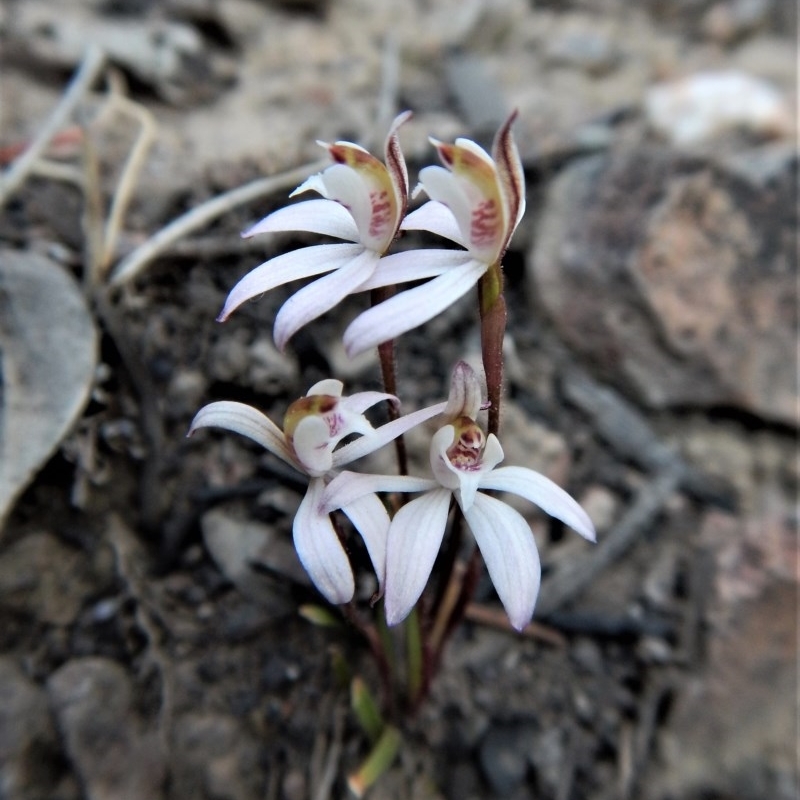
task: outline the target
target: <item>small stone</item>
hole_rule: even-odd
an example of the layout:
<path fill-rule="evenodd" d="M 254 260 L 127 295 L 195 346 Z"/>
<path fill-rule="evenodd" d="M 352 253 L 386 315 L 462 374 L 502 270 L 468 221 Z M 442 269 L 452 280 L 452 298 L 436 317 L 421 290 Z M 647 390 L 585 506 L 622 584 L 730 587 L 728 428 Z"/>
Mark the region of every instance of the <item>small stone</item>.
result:
<path fill-rule="evenodd" d="M 610 529 L 616 518 L 620 503 L 618 497 L 604 486 L 595 485 L 588 488 L 578 500 L 594 524 L 598 534 Z"/>
<path fill-rule="evenodd" d="M 585 30 L 567 32 L 553 40 L 547 50 L 547 59 L 552 63 L 558 65 L 566 65 L 576 67 L 595 77 L 605 75 L 614 69 L 620 61 L 620 54 L 612 39 L 597 31 Z"/>
<path fill-rule="evenodd" d="M 56 625 L 68 625 L 74 622 L 87 598 L 96 588 L 92 579 L 88 557 L 80 551 L 65 545 L 49 533 L 38 532 L 29 534 L 7 548 L 0 557 L 0 594 L 7 606 L 23 611 L 44 622 Z"/>
<path fill-rule="evenodd" d="M 710 142 L 726 133 L 742 129 L 765 138 L 779 138 L 788 136 L 792 129 L 792 121 L 788 106 L 782 96 L 772 85 L 745 73 L 734 71 L 721 72 L 701 72 L 676 81 L 650 87 L 645 98 L 645 112 L 648 122 L 653 129 L 677 146 L 690 146 Z"/>
<path fill-rule="evenodd" d="M 307 783 L 304 774 L 300 770 L 292 769 L 287 772 L 282 781 L 282 794 L 283 800 L 304 800 L 307 796 Z"/>
<path fill-rule="evenodd" d="M 232 716 L 208 713 L 188 713 L 176 720 L 174 728 L 174 755 L 173 784 L 175 800 L 194 800 L 201 797 L 216 797 L 228 800 L 255 800 L 264 796 L 263 748 L 245 733 L 244 724 Z"/>
<path fill-rule="evenodd" d="M 163 781 L 166 773 L 164 756 L 160 749 L 157 734 L 142 731 L 142 726 L 131 706 L 132 698 L 131 681 L 122 666 L 108 659 L 92 657 L 70 661 L 50 676 L 46 687 L 59 727 L 65 740 L 67 753 L 83 784 L 90 800 L 121 800 L 125 798 L 144 797 L 154 800 L 163 797 Z"/>
<path fill-rule="evenodd" d="M 51 796 L 58 776 L 58 762 L 60 758 L 56 733 L 49 711 L 46 693 L 28 678 L 16 662 L 10 657 L 1 657 L 0 662 L 0 795 L 6 800 L 25 800 L 29 798 Z"/>
<path fill-rule="evenodd" d="M 479 753 L 482 771 L 491 788 L 499 795 L 508 795 L 524 782 L 527 770 L 527 753 L 529 753 L 532 730 L 521 725 L 505 725 L 491 728 L 482 742 Z"/>
<path fill-rule="evenodd" d="M 290 612 L 294 607 L 285 592 L 267 576 L 253 570 L 253 563 L 259 563 L 273 572 L 307 586 L 309 582 L 290 541 L 279 536 L 273 528 L 252 520 L 240 519 L 220 508 L 205 513 L 201 520 L 204 541 L 213 559 L 221 571 L 244 595 L 257 602 L 279 618 Z"/>
<path fill-rule="evenodd" d="M 585 638 L 579 638 L 573 645 L 570 651 L 570 655 L 573 661 L 584 671 L 589 674 L 598 675 L 602 674 L 605 668 L 605 664 L 602 652 L 599 646 L 593 639 Z"/>

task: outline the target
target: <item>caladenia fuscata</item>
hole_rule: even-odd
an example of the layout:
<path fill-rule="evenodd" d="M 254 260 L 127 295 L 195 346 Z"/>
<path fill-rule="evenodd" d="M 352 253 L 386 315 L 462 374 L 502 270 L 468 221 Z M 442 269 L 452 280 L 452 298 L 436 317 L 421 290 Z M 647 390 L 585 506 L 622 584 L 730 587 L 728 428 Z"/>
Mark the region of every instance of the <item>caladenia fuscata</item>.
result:
<path fill-rule="evenodd" d="M 500 421 L 506 317 L 502 261 L 525 210 L 525 177 L 512 132 L 515 113 L 502 125 L 489 152 L 467 138 L 450 144 L 431 139 L 441 164 L 422 168 L 414 197 L 423 192 L 429 200 L 408 214 L 409 176 L 399 142 L 399 128 L 411 117 L 409 111 L 396 117 L 386 138 L 382 160 L 350 141 L 324 145 L 334 163 L 302 184 L 292 195 L 315 191 L 320 197 L 286 205 L 252 226 L 244 236 L 300 230 L 340 239 L 279 254 L 247 273 L 232 289 L 218 319 L 223 322 L 244 303 L 290 281 L 314 279 L 287 299 L 274 318 L 273 336 L 282 351 L 294 334 L 352 294 L 369 293 L 371 306 L 356 316 L 343 333 L 344 350 L 350 357 L 377 347 L 385 390 L 343 394 L 343 384 L 333 377 L 318 382 L 287 408 L 281 427 L 251 405 L 226 401 L 210 403 L 198 412 L 189 431 L 218 426 L 251 438 L 306 478 L 309 484 L 293 519 L 293 538 L 298 557 L 326 605 L 305 606 L 304 617 L 328 625 L 336 608 L 363 635 L 376 659 L 382 680 L 384 709 L 378 710 L 360 677 L 352 705 L 374 749 L 362 768 L 351 776 L 351 789 L 360 793 L 390 764 L 399 744 L 397 716 L 402 709 L 413 711 L 425 698 L 448 636 L 455 630 L 474 589 L 482 559 L 513 629 L 522 630 L 533 617 L 542 569 L 534 536 L 525 518 L 502 498 L 508 493 L 526 499 L 593 542 L 596 530 L 584 510 L 561 486 L 525 465 L 505 465 Z M 481 329 L 482 375 L 462 360 L 442 380 L 442 402 L 409 413 L 401 406 L 403 377 L 395 361 L 396 339 L 439 315 L 475 287 Z M 375 577 L 371 603 L 358 603 L 349 526 L 362 538 Z M 421 475 L 409 474 L 402 436 L 423 423 L 428 431 L 428 468 Z M 397 470 L 387 474 L 351 470 L 360 459 L 393 442 L 397 448 Z M 399 236 L 423 231 L 448 240 L 449 248 L 392 249 Z M 405 629 L 406 667 L 399 667 L 391 630 Z M 375 426 L 366 414 L 384 402 L 389 421 Z M 463 531 L 472 534 L 472 556 L 463 561 Z"/>

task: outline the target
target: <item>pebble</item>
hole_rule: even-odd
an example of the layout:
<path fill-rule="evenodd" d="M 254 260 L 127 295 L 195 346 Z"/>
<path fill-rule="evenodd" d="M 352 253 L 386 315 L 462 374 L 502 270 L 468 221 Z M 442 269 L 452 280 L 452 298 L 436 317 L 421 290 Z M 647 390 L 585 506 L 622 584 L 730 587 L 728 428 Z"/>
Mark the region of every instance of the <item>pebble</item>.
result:
<path fill-rule="evenodd" d="M 159 747 L 157 735 L 142 730 L 141 724 L 132 708 L 133 688 L 128 674 L 120 664 L 105 658 L 89 657 L 71 660 L 50 676 L 47 683 L 47 692 L 66 746 L 67 755 L 80 777 L 89 798 L 131 798 L 146 797 L 150 800 L 158 800 L 163 797 L 162 785 L 166 772 L 165 758 Z"/>
<path fill-rule="evenodd" d="M 493 791 L 502 796 L 508 795 L 523 783 L 527 772 L 527 756 L 534 731 L 530 726 L 516 725 L 499 725 L 491 728 L 481 744 L 479 753 L 481 768 L 486 779 Z"/>
<path fill-rule="evenodd" d="M 789 110 L 782 96 L 772 85 L 745 73 L 732 71 L 700 72 L 672 82 L 655 85 L 645 95 L 645 114 L 650 127 L 676 146 L 692 146 L 707 143 L 726 133 L 742 130 L 766 138 L 780 138 L 789 134 L 792 126 Z"/>

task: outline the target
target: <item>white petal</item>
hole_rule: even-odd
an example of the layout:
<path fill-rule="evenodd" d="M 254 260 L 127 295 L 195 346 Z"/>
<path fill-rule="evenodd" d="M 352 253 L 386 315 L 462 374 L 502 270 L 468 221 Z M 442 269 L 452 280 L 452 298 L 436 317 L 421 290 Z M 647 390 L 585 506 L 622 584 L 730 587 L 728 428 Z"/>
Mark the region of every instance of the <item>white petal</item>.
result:
<path fill-rule="evenodd" d="M 431 200 L 406 216 L 400 226 L 401 230 L 424 230 L 446 238 L 466 248 L 468 240 L 464 238 L 455 217 L 448 207 L 440 202 Z"/>
<path fill-rule="evenodd" d="M 386 552 L 389 526 L 391 521 L 386 509 L 380 499 L 375 494 L 371 493 L 343 506 L 342 510 L 351 521 L 363 539 L 378 579 L 380 591 L 384 590 L 386 569 Z"/>
<path fill-rule="evenodd" d="M 261 233 L 303 231 L 326 235 L 354 242 L 359 242 L 358 229 L 351 214 L 336 201 L 324 199 L 315 199 L 293 204 L 275 211 L 241 234 L 246 239 Z"/>
<path fill-rule="evenodd" d="M 423 168 L 420 172 L 419 177 L 425 191 L 431 199 L 445 205 L 454 217 L 460 236 L 458 242 L 470 242 L 472 210 L 472 201 L 467 191 L 469 187 L 467 183 L 460 180 L 445 168 L 437 166 Z"/>
<path fill-rule="evenodd" d="M 229 401 L 220 401 L 205 406 L 196 415 L 190 427 L 188 435 L 192 435 L 197 428 L 210 427 L 221 427 L 241 434 L 257 442 L 270 452 L 300 471 L 303 471 L 287 444 L 282 430 L 260 411 L 246 404 Z"/>
<path fill-rule="evenodd" d="M 359 241 L 368 244 L 369 230 L 372 217 L 372 207 L 370 197 L 370 187 L 361 175 L 353 168 L 344 164 L 334 164 L 322 173 L 321 178 L 329 198 L 338 202 L 348 210 L 352 216 L 359 233 Z"/>
<path fill-rule="evenodd" d="M 378 449 L 414 427 L 441 413 L 445 407 L 445 403 L 440 403 L 416 411 L 389 422 L 372 431 L 370 434 L 345 445 L 334 452 L 333 459 L 333 467 L 341 467 Z"/>
<path fill-rule="evenodd" d="M 506 244 L 524 215 L 525 207 L 525 181 L 524 172 L 518 150 L 511 131 L 511 127 L 518 114 L 515 110 L 497 132 L 493 145 L 492 152 L 501 188 L 501 195 L 506 208 L 506 217 L 509 221 L 509 229 L 507 233 Z"/>
<path fill-rule="evenodd" d="M 310 481 L 308 490 L 296 513 L 293 525 L 294 544 L 300 560 L 313 582 L 326 599 L 333 604 L 347 603 L 354 595 L 354 580 L 351 565 L 328 515 L 319 511 L 319 500 L 324 490 L 324 482 L 318 478 Z"/>
<path fill-rule="evenodd" d="M 501 501 L 478 492 L 471 508 L 464 511 L 466 520 L 475 538 L 487 567 L 491 579 L 513 626 L 519 631 L 530 621 L 539 591 L 541 576 L 540 560 L 532 532 L 522 516 Z"/>
<path fill-rule="evenodd" d="M 405 209 L 407 202 L 409 190 L 409 183 L 407 167 L 399 142 L 397 132 L 400 126 L 413 116 L 411 111 L 405 111 L 396 116 L 391 125 L 385 143 L 385 163 L 395 189 L 399 208 Z"/>
<path fill-rule="evenodd" d="M 460 488 L 461 481 L 459 473 L 452 465 L 447 455 L 447 450 L 454 444 L 455 427 L 449 424 L 437 430 L 431 439 L 429 451 L 430 462 L 432 471 L 438 483 L 443 486 L 454 491 Z"/>
<path fill-rule="evenodd" d="M 366 391 L 357 393 L 343 397 L 338 406 L 347 413 L 356 413 L 361 414 L 368 409 L 380 402 L 385 401 L 390 401 L 395 405 L 399 405 L 399 401 L 396 396 L 386 393 L 374 391 Z"/>
<path fill-rule="evenodd" d="M 488 434 L 481 461 L 482 471 L 485 473 L 495 469 L 496 466 L 504 460 L 504 452 L 498 438 L 493 434 Z"/>
<path fill-rule="evenodd" d="M 331 439 L 329 426 L 326 420 L 320 415 L 309 415 L 300 420 L 296 427 L 292 438 L 294 451 L 299 461 L 310 476 L 320 476 L 329 471 L 332 465 L 332 453 L 335 442 Z"/>
<path fill-rule="evenodd" d="M 361 253 L 331 274 L 323 277 L 298 291 L 285 302 L 276 316 L 273 335 L 277 348 L 282 351 L 293 334 L 303 326 L 331 309 L 349 294 L 359 290 L 359 286 L 371 276 L 379 260 L 379 255 L 373 251 L 362 249 Z"/>
<path fill-rule="evenodd" d="M 328 512 L 349 505 L 367 495 L 382 492 L 416 492 L 427 491 L 438 488 L 438 484 L 432 480 L 409 476 L 389 475 L 376 475 L 344 471 L 335 477 L 327 486 L 321 501 L 321 507 Z"/>
<path fill-rule="evenodd" d="M 307 391 L 306 396 L 321 395 L 325 395 L 337 397 L 341 397 L 344 386 L 342 381 L 335 379 L 323 379 L 315 384 Z"/>
<path fill-rule="evenodd" d="M 358 316 L 347 328 L 344 335 L 344 342 L 347 354 L 351 357 L 398 336 L 430 320 L 461 297 L 474 286 L 487 269 L 487 265 L 479 261 L 471 260 L 458 267 L 454 267 L 438 277 L 422 285 L 403 292 L 375 306 Z"/>
<path fill-rule="evenodd" d="M 413 250 L 396 253 L 382 258 L 371 278 L 361 286 L 362 291 L 435 277 L 453 268 L 461 266 L 472 259 L 468 252 L 455 250 Z"/>
<path fill-rule="evenodd" d="M 596 541 L 596 533 L 592 522 L 581 506 L 564 490 L 551 480 L 532 470 L 521 467 L 510 466 L 498 468 L 483 474 L 480 485 L 484 489 L 510 492 L 525 498 L 540 507 L 547 513 L 564 522 L 590 541 Z"/>
<path fill-rule="evenodd" d="M 446 526 L 451 494 L 448 490 L 439 488 L 429 492 L 403 506 L 394 517 L 388 533 L 385 604 L 387 623 L 394 626 L 406 617 L 416 603 L 425 587 L 440 547 Z"/>
<path fill-rule="evenodd" d="M 250 271 L 232 289 L 218 318 L 220 322 L 225 321 L 235 309 L 248 300 L 286 283 L 339 269 L 364 250 L 361 244 L 326 244 L 302 248 L 273 258 Z"/>

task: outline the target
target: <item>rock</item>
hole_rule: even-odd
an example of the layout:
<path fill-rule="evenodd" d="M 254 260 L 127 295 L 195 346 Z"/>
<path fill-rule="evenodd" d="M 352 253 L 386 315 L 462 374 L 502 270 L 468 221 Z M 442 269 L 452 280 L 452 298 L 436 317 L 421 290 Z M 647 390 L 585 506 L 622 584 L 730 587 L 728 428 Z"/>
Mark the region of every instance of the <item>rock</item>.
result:
<path fill-rule="evenodd" d="M 654 130 L 677 146 L 690 146 L 705 143 L 733 131 L 743 130 L 760 137 L 771 138 L 787 137 L 792 130 L 792 120 L 788 105 L 776 89 L 764 81 L 738 71 L 702 72 L 671 82 L 654 86 L 647 91 L 644 104 L 647 121 Z"/>
<path fill-rule="evenodd" d="M 649 148 L 582 160 L 567 169 L 551 186 L 530 265 L 536 301 L 543 303 L 564 338 L 610 383 L 618 385 L 652 408 L 728 405 L 784 423 L 797 424 L 794 377 L 786 365 L 794 363 L 798 322 L 794 298 L 798 272 L 793 243 L 797 222 L 793 199 L 796 161 L 789 161 L 768 188 L 759 188 L 715 167 Z"/>
<path fill-rule="evenodd" d="M 717 2 L 708 10 L 701 23 L 706 36 L 716 42 L 726 45 L 741 39 L 757 30 L 766 24 L 770 8 L 770 0 L 730 0 L 726 2 Z"/>
<path fill-rule="evenodd" d="M 0 596 L 4 605 L 14 608 L 46 623 L 65 626 L 75 621 L 88 596 L 96 589 L 87 555 L 63 544 L 49 533 L 40 532 L 29 534 L 6 549 L 0 556 Z"/>
<path fill-rule="evenodd" d="M 163 797 L 163 784 L 165 776 L 165 761 L 155 732 L 145 732 L 132 706 L 132 687 L 130 679 L 122 666 L 108 659 L 91 657 L 70 661 L 50 676 L 47 689 L 53 711 L 66 746 L 67 754 L 85 789 L 87 800 L 129 800 L 133 798 L 147 798 L 153 800 Z"/>
<path fill-rule="evenodd" d="M 579 502 L 591 519 L 598 533 L 602 533 L 610 529 L 616 518 L 620 503 L 618 497 L 607 488 L 601 485 L 592 485 L 581 496 Z"/>
<path fill-rule="evenodd" d="M 16 662 L 10 657 L 1 657 L 0 662 L 0 796 L 6 800 L 24 800 L 28 798 L 52 796 L 59 772 L 59 752 L 56 733 L 49 710 L 46 693 L 28 678 Z"/>
<path fill-rule="evenodd" d="M 796 584 L 781 582 L 773 585 L 756 600 L 742 604 L 737 614 L 735 626 L 723 632 L 713 632 L 708 647 L 708 660 L 701 673 L 685 683 L 676 700 L 661 742 L 663 768 L 650 772 L 646 800 L 663 800 L 672 797 L 728 796 L 750 800 L 791 800 L 796 797 L 796 723 L 795 706 L 797 670 Z"/>
<path fill-rule="evenodd" d="M 265 778 L 261 764 L 263 756 L 262 748 L 245 734 L 242 723 L 230 716 L 207 713 L 191 713 L 178 718 L 174 728 L 174 751 L 173 792 L 170 797 L 176 800 L 195 800 L 202 797 L 212 797 L 227 800 L 259 800 L 264 797 Z"/>
<path fill-rule="evenodd" d="M 275 575 L 308 586 L 309 580 L 300 563 L 290 539 L 282 536 L 273 528 L 258 522 L 238 519 L 220 508 L 205 513 L 201 521 L 204 541 L 215 562 L 225 576 L 247 597 L 257 602 L 279 618 L 292 611 L 294 606 L 287 594 L 267 575 L 257 573 L 253 568 L 255 562 Z"/>
<path fill-rule="evenodd" d="M 523 783 L 528 769 L 527 756 L 531 746 L 531 740 L 534 733 L 532 727 L 519 724 L 499 725 L 491 728 L 481 744 L 479 754 L 482 771 L 493 791 L 502 796 L 508 795 Z"/>
<path fill-rule="evenodd" d="M 593 76 L 600 76 L 612 71 L 620 59 L 620 54 L 614 42 L 610 37 L 587 25 L 584 29 L 570 30 L 565 31 L 551 42 L 547 49 L 547 60 L 553 64 L 576 67 Z"/>

